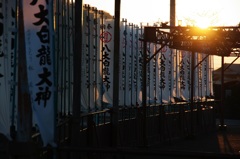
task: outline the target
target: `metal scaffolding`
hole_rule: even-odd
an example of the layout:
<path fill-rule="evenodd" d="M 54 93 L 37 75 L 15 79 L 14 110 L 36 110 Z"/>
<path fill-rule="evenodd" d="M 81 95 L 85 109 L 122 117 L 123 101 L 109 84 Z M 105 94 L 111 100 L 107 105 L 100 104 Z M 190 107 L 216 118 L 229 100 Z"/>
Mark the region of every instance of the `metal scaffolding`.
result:
<path fill-rule="evenodd" d="M 160 27 L 150 27 L 148 26 L 144 28 L 144 39 L 141 40 L 144 42 L 143 71 L 143 108 L 146 109 L 146 66 L 149 61 L 157 54 L 158 54 L 163 47 L 166 46 L 173 49 L 184 50 L 192 52 L 193 55 L 197 52 L 204 53 L 210 55 L 216 55 L 222 57 L 222 66 L 224 66 L 224 56 L 228 56 L 231 54 L 235 54 L 239 58 L 240 48 L 240 27 L 234 27 L 230 26 L 226 27 L 209 27 L 204 29 L 197 27 L 168 26 L 164 24 Z M 190 99 L 191 121 L 193 117 L 193 113 L 194 95 L 194 70 L 198 65 L 197 63 L 195 67 L 194 56 L 192 56 L 191 69 L 191 88 Z M 222 67 L 221 89 L 221 96 L 220 119 L 220 128 L 225 129 L 226 125 L 224 123 L 223 109 L 224 93 L 224 86 L 223 88 L 224 80 L 224 68 Z M 146 45 L 148 42 L 153 43 L 160 44 L 161 48 L 155 52 L 153 56 L 148 59 L 146 55 L 147 53 Z M 193 137 L 193 123 L 191 122 L 191 130 L 190 137 Z M 144 111 L 145 121 L 146 124 L 146 112 Z"/>

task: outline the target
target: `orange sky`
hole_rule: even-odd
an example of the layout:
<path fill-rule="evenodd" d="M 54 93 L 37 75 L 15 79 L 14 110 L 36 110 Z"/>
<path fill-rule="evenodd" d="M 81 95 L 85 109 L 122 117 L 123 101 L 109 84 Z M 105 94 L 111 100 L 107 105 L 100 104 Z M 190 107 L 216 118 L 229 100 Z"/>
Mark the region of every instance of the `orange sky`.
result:
<path fill-rule="evenodd" d="M 199 25 L 201 24 L 215 26 L 237 26 L 240 22 L 240 0 L 180 0 L 176 0 L 176 24 L 178 24 L 178 21 L 181 20 L 183 25 Z M 139 24 L 140 23 L 146 24 L 147 23 L 152 24 L 156 22 L 164 22 L 169 21 L 170 13 L 170 0 L 121 0 L 121 18 L 126 18 L 129 23 Z M 98 10 L 105 10 L 114 16 L 114 0 L 84 0 L 83 3 L 88 4 L 93 7 L 97 7 Z M 221 57 L 214 57 L 214 68 L 216 69 L 221 66 Z M 225 63 L 230 63 L 236 58 L 234 57 L 232 58 L 225 58 Z M 240 59 L 239 59 L 234 63 L 240 63 Z"/>

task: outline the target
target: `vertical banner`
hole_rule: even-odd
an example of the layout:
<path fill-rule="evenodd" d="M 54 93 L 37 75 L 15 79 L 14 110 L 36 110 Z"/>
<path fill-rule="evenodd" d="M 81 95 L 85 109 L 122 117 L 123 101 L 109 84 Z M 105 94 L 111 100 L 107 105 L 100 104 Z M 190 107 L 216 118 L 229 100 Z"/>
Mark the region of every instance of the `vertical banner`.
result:
<path fill-rule="evenodd" d="M 205 54 L 201 53 L 198 53 L 198 65 L 199 63 L 198 68 L 198 87 L 199 85 L 198 91 L 199 89 L 198 93 L 198 97 L 201 101 L 204 96 L 205 96 L 203 90 L 203 62 L 202 64 L 203 56 Z"/>
<path fill-rule="evenodd" d="M 190 73 L 191 67 L 190 58 L 191 60 L 190 53 L 186 51 L 179 51 L 180 56 L 179 71 L 180 88 L 180 93 L 181 99 L 186 100 L 188 101 L 190 97 L 190 82 L 191 78 Z"/>
<path fill-rule="evenodd" d="M 89 5 L 85 5 L 83 20 L 83 44 L 82 63 L 82 80 L 81 78 L 82 84 L 81 88 L 82 90 L 82 94 L 81 92 L 84 102 L 83 101 L 84 108 L 89 112 L 93 111 L 95 109 L 94 98 L 93 84 L 94 80 L 94 73 L 93 75 L 94 67 L 94 63 L 93 59 L 94 51 L 93 39 L 94 29 L 93 27 L 94 23 L 94 14 L 91 9 Z M 86 110 L 84 110 L 82 111 L 86 111 Z"/>
<path fill-rule="evenodd" d="M 101 59 L 102 65 L 102 73 L 101 71 L 102 79 L 103 98 L 103 102 L 107 104 L 107 106 L 111 106 L 112 105 L 113 93 L 113 58 L 114 52 L 113 54 L 114 46 L 114 20 L 112 19 L 105 19 L 104 22 L 103 26 L 102 24 L 103 30 L 103 31 L 101 35 L 100 34 L 100 39 L 102 43 L 102 49 L 101 47 L 102 57 L 102 61 Z"/>
<path fill-rule="evenodd" d="M 88 79 L 88 75 L 87 70 L 88 72 L 88 66 L 87 61 L 88 63 L 88 58 L 87 56 L 89 52 L 88 42 L 89 32 L 89 13 L 90 7 L 86 5 L 85 5 L 83 9 L 83 26 L 82 43 L 82 49 L 81 74 L 82 74 L 81 77 L 81 101 L 82 99 L 81 103 L 82 107 L 81 106 L 81 111 L 86 112 L 90 110 L 90 108 L 88 104 L 88 91 L 87 87 L 89 86 Z"/>
<path fill-rule="evenodd" d="M 150 60 L 147 64 L 147 98 L 148 104 L 154 104 L 155 102 L 154 90 L 155 78 L 155 60 L 154 58 Z M 147 56 L 149 60 L 152 56 L 153 56 L 155 52 L 154 53 L 155 49 L 155 44 L 151 43 L 148 43 L 147 46 Z"/>
<path fill-rule="evenodd" d="M 28 0 L 24 0 L 23 3 L 24 27 L 25 31 L 25 40 L 26 50 L 27 66 L 28 70 L 27 71 L 29 83 L 29 89 L 31 96 L 31 100 L 33 115 L 40 130 L 41 136 L 45 147 L 48 144 L 55 146 L 54 141 L 55 118 L 54 107 L 54 72 L 53 67 L 54 63 L 53 46 L 53 24 L 52 13 L 53 3 L 51 0 L 47 1 L 43 0 L 34 1 Z"/>
<path fill-rule="evenodd" d="M 16 122 L 15 96 L 16 68 L 16 64 L 14 58 L 16 58 L 15 53 L 15 44 L 16 26 L 15 11 L 16 5 L 15 1 L 11 1 L 3 0 L 1 1 L 0 2 L 0 95 L 1 93 L 0 100 L 1 101 L 0 108 L 0 132 L 10 139 L 10 125 L 12 125 L 13 126 Z"/>
<path fill-rule="evenodd" d="M 94 78 L 93 84 L 94 88 L 94 100 L 95 110 L 101 110 L 101 95 L 100 97 L 101 91 L 101 84 L 100 86 L 102 79 L 101 81 L 100 68 L 100 49 L 100 41 L 99 39 L 100 35 L 100 31 L 101 19 L 98 13 L 98 12 L 97 8 L 93 8 L 94 17 L 93 24 L 93 60 L 94 72 L 93 70 Z"/>
<path fill-rule="evenodd" d="M 138 88 L 139 89 L 138 96 L 138 104 L 140 105 L 142 101 L 142 97 L 143 83 L 143 69 L 142 71 L 143 65 L 143 49 L 144 51 L 143 45 L 143 41 L 140 41 L 139 39 L 138 44 L 138 83 L 139 81 L 138 85 L 139 83 Z M 142 23 L 139 28 L 138 34 L 138 38 L 141 39 L 145 38 L 144 37 L 144 31 L 143 31 L 144 29 L 142 25 Z"/>
<path fill-rule="evenodd" d="M 195 66 L 194 73 L 194 97 L 193 95 L 194 100 L 198 100 L 200 98 L 199 94 L 200 96 L 200 82 L 199 84 L 200 80 L 199 78 L 200 72 L 200 65 L 197 67 L 196 67 L 200 60 L 200 53 L 196 52 L 195 51 L 194 57 L 195 55 L 195 59 L 194 68 Z"/>
<path fill-rule="evenodd" d="M 62 59 L 65 61 L 65 101 L 65 105 L 67 113 L 67 114 L 71 114 L 69 113 L 72 112 L 72 106 L 73 98 L 72 100 L 73 94 L 73 84 L 72 86 L 73 80 L 73 44 L 74 40 L 73 27 L 74 26 L 73 22 L 74 18 L 73 13 L 74 6 L 73 2 L 67 1 L 65 6 L 66 10 L 66 13 L 64 14 L 66 17 L 66 32 L 65 34 L 67 38 L 66 37 L 66 42 L 65 44 L 66 48 L 64 52 L 65 52 L 65 58 Z"/>
<path fill-rule="evenodd" d="M 17 112 L 16 105 L 17 97 L 16 92 L 17 92 L 16 88 L 17 74 L 17 54 L 16 56 L 17 48 L 16 50 L 17 44 L 17 37 L 16 10 L 16 1 L 11 1 L 5 0 L 6 7 L 7 13 L 6 18 L 7 16 L 7 21 L 6 23 L 8 27 L 7 32 L 8 30 L 6 37 L 7 35 L 7 50 L 8 50 L 7 54 L 8 68 L 10 68 L 10 70 L 7 70 L 8 76 L 10 78 L 10 82 L 8 79 L 8 84 L 10 84 L 10 91 L 11 89 L 10 96 L 10 104 L 12 105 L 8 105 L 11 107 L 11 126 L 15 126 L 17 122 Z"/>
<path fill-rule="evenodd" d="M 160 86 L 160 84 L 161 80 L 160 82 L 161 77 L 160 75 L 161 71 L 160 68 L 161 70 L 160 64 L 161 60 L 160 58 L 162 54 L 161 53 L 157 53 L 154 58 L 155 64 L 155 87 L 154 85 L 155 89 L 154 87 L 155 91 L 154 89 L 155 95 L 154 93 L 156 103 L 161 103 L 162 99 L 160 95 L 159 97 L 159 95 L 161 91 Z M 160 44 L 156 44 L 155 47 L 155 52 L 159 50 L 161 47 L 161 45 Z"/>
<path fill-rule="evenodd" d="M 172 56 L 171 49 L 167 47 L 164 47 L 161 51 L 161 53 L 159 57 L 159 62 L 160 74 L 159 72 L 160 77 L 159 90 L 160 88 L 159 94 L 159 98 L 161 103 L 167 103 L 171 101 L 170 96 L 171 98 L 172 82 L 172 69 Z"/>
<path fill-rule="evenodd" d="M 105 107 L 103 100 L 103 95 L 104 91 L 103 86 L 103 79 L 102 81 L 103 74 L 102 76 L 103 65 L 102 61 L 103 57 L 103 38 L 102 38 L 104 35 L 104 13 L 101 9 L 99 12 L 100 15 L 98 23 L 99 22 L 98 28 L 97 28 L 99 31 L 98 39 L 97 39 L 99 47 L 98 50 L 99 50 L 98 53 L 98 60 L 97 64 L 98 68 L 97 67 L 98 80 L 97 87 L 99 91 L 98 99 L 97 99 L 99 106 L 97 106 L 101 109 L 104 109 Z"/>
<path fill-rule="evenodd" d="M 126 88 L 125 84 L 126 68 L 126 61 L 125 63 L 126 55 L 126 28 L 125 30 L 126 24 L 124 20 L 120 22 L 120 48 L 119 65 L 119 96 L 119 104 L 120 106 L 124 106 L 125 104 L 125 88 Z"/>
<path fill-rule="evenodd" d="M 153 104 L 156 104 L 157 100 L 157 97 L 156 94 L 157 96 L 156 92 L 157 88 L 156 90 L 156 85 L 157 79 L 156 81 L 157 75 L 157 55 L 154 55 L 153 60 L 152 58 L 153 62 L 152 64 L 153 66 L 152 70 L 153 72 L 153 91 L 152 89 L 153 94 L 152 101 L 153 99 Z M 153 54 L 155 54 L 157 50 L 156 49 L 156 45 L 158 44 L 154 44 L 153 47 L 153 51 L 154 49 Z"/>
<path fill-rule="evenodd" d="M 57 99 L 56 101 L 58 113 L 60 113 L 60 115 L 61 117 L 64 113 L 64 103 L 62 102 L 63 98 L 63 91 L 64 85 L 63 87 L 63 82 L 62 78 L 64 77 L 63 72 L 63 50 L 62 48 L 64 43 L 63 40 L 64 38 L 63 33 L 64 19 L 63 15 L 65 15 L 63 12 L 63 2 L 56 1 L 56 23 L 55 28 L 56 26 L 56 32 L 55 36 L 56 40 L 55 50 L 56 50 L 55 56 L 56 66 L 56 75 L 57 93 Z"/>
<path fill-rule="evenodd" d="M 174 49 L 170 49 L 170 51 L 168 55 L 168 73 L 167 71 L 168 79 L 168 84 L 169 94 L 169 98 L 168 102 L 172 103 L 173 102 L 174 102 L 173 94 L 174 92 L 174 82 L 175 84 L 174 74 L 175 70 L 174 69 L 174 57 L 175 59 L 174 53 L 175 55 Z"/>
<path fill-rule="evenodd" d="M 203 80 L 205 87 L 205 96 L 210 97 L 212 97 L 214 95 L 213 92 L 213 79 L 212 77 L 213 67 L 214 69 L 213 64 L 213 56 L 210 55 L 205 61 L 203 65 L 205 66 L 203 66 L 204 68 L 204 74 L 203 72 L 204 79 L 203 77 L 204 81 Z"/>
<path fill-rule="evenodd" d="M 179 52 L 179 51 L 175 49 L 172 49 L 173 53 L 173 85 L 172 83 L 173 87 L 173 93 L 172 91 L 173 97 L 176 97 L 174 98 L 178 100 L 175 101 L 174 99 L 174 102 L 178 102 L 180 97 L 179 93 L 180 94 L 179 90 L 180 92 L 179 77 L 179 54 L 178 56 Z"/>
<path fill-rule="evenodd" d="M 131 30 L 129 25 L 127 25 L 127 21 L 126 20 L 125 32 L 124 32 L 126 40 L 125 43 L 125 62 L 124 60 L 125 66 L 125 81 L 124 98 L 124 106 L 130 106 L 131 104 L 131 94 L 132 90 L 131 85 L 132 87 L 131 82 L 131 52 L 132 54 L 131 45 Z"/>
<path fill-rule="evenodd" d="M 139 76 L 138 70 L 139 72 L 139 59 L 138 55 L 139 51 L 139 28 L 136 24 L 134 27 L 133 37 L 134 35 L 133 41 L 134 39 L 133 44 L 133 64 L 134 62 L 133 69 L 133 104 L 134 106 L 138 105 L 139 101 L 138 100 L 139 90 L 140 80 L 138 79 L 141 79 L 137 76 Z"/>
<path fill-rule="evenodd" d="M 208 67 L 209 65 L 208 74 L 209 84 L 208 82 L 209 86 L 209 90 L 208 88 L 209 92 L 207 94 L 210 96 L 214 96 L 213 87 L 213 78 L 212 73 L 213 75 L 214 67 L 213 56 L 211 56 L 213 55 L 209 56 L 208 61 Z"/>
<path fill-rule="evenodd" d="M 204 99 L 207 95 L 207 80 L 208 76 L 207 69 L 208 67 L 207 66 L 209 58 L 208 56 L 202 63 L 202 94 Z M 203 58 L 204 58 L 209 55 L 203 54 Z"/>
<path fill-rule="evenodd" d="M 6 24 L 7 18 L 5 13 L 7 12 L 4 2 L 0 1 L 0 92 L 1 94 L 0 99 L 1 103 L 0 108 L 0 132 L 5 135 L 9 137 L 10 135 L 9 129 L 10 127 L 10 121 L 9 94 L 8 86 L 7 82 L 8 78 L 7 72 L 4 70 L 8 69 L 6 63 L 7 51 L 5 48 L 6 43 L 5 42 L 5 36 L 7 33 L 7 26 Z"/>
<path fill-rule="evenodd" d="M 133 23 L 129 23 L 129 41 L 128 45 L 129 53 L 129 63 L 128 61 L 129 65 L 128 66 L 129 76 L 128 80 L 129 84 L 130 100 L 129 106 L 133 106 L 134 105 L 134 101 L 132 100 L 136 99 L 134 97 L 134 79 L 133 81 L 134 75 L 133 73 L 134 69 L 134 31 L 134 27 Z"/>

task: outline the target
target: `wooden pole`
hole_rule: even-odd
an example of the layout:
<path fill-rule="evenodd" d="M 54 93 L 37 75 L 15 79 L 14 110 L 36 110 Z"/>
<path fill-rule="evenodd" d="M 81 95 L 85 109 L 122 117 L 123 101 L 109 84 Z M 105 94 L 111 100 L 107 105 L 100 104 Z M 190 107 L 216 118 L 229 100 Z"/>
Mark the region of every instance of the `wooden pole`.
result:
<path fill-rule="evenodd" d="M 72 134 L 71 138 L 72 142 L 73 145 L 77 145 L 79 142 L 80 121 L 80 117 L 81 99 L 81 72 L 82 46 L 82 0 L 76 0 L 75 3 L 75 32 L 74 51 L 74 55 L 73 61 L 74 65 L 73 72 L 74 70 L 73 85 L 73 110 L 72 129 Z"/>
<path fill-rule="evenodd" d="M 17 137 L 17 141 L 20 142 L 28 142 L 31 140 L 32 120 L 32 116 L 31 101 L 28 83 L 27 72 L 26 57 L 25 38 L 24 31 L 23 12 L 23 8 L 22 1 L 20 1 L 19 6 L 19 17 L 18 15 L 19 21 L 19 34 L 18 38 L 19 44 L 18 67 L 18 110 Z"/>
<path fill-rule="evenodd" d="M 114 33 L 114 61 L 113 84 L 113 102 L 112 123 L 113 129 L 112 143 L 114 147 L 117 147 L 118 145 L 118 137 L 119 139 L 118 130 L 118 120 L 119 102 L 119 56 L 120 34 L 120 12 L 121 0 L 115 0 L 115 10 Z"/>

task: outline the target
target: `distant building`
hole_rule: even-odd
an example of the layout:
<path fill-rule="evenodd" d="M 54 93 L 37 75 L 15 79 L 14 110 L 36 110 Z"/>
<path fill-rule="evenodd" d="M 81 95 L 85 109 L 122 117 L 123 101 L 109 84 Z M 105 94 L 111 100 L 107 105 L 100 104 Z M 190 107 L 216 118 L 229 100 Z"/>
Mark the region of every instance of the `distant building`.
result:
<path fill-rule="evenodd" d="M 231 64 L 227 63 L 223 65 L 226 70 L 224 72 L 224 113 L 227 118 L 239 118 L 240 108 L 240 64 Z M 221 99 L 221 76 L 222 68 L 219 68 L 213 72 L 213 81 L 214 93 L 215 99 Z"/>
<path fill-rule="evenodd" d="M 225 65 L 224 63 L 224 68 L 228 68 L 224 71 L 224 83 L 240 82 L 240 64 L 231 64 L 231 65 L 227 63 Z M 221 84 L 221 74 L 222 68 L 220 68 L 216 70 L 213 73 L 213 80 L 214 84 Z"/>

